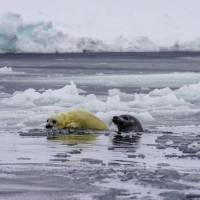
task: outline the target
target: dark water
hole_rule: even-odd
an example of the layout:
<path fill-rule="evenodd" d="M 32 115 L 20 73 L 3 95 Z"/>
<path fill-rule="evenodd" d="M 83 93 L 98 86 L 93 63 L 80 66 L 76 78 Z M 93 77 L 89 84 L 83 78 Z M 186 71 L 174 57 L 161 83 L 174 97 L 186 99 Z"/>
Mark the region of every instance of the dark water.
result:
<path fill-rule="evenodd" d="M 3 87 L 5 92 L 11 93 L 17 90 L 24 90 L 32 87 L 36 89 L 46 88 L 58 88 L 65 85 L 64 81 L 56 82 L 47 82 L 43 81 L 42 83 L 36 78 L 46 79 L 48 75 L 64 76 L 93 75 L 104 74 L 108 75 L 147 74 L 172 73 L 177 72 L 200 72 L 200 52 L 166 52 L 144 53 L 95 53 L 49 54 L 4 54 L 0 55 L 0 67 L 8 66 L 17 72 L 25 72 L 25 74 L 10 76 L 4 75 L 0 77 L 0 83 Z M 93 85 L 80 84 L 80 87 L 85 88 L 90 94 L 92 92 L 101 94 L 113 87 Z M 134 88 L 127 85 L 124 87 L 119 85 L 117 87 L 129 92 Z M 138 88 L 137 87 L 133 89 L 137 92 Z"/>
<path fill-rule="evenodd" d="M 188 71 L 199 72 L 200 70 L 199 64 L 200 60 L 200 52 L 166 52 L 144 53 L 140 53 L 90 53 L 58 54 L 4 54 L 0 55 L 0 66 L 11 66 L 20 70 L 29 68 L 30 72 L 38 71 L 35 69 L 38 68 L 43 69 L 44 71 L 50 68 L 55 71 L 64 72 L 69 74 L 80 73 L 84 71 L 86 74 L 89 73 L 93 74 L 98 72 L 109 73 L 126 73 L 130 71 L 135 72 L 175 72 L 179 71 L 183 72 Z"/>

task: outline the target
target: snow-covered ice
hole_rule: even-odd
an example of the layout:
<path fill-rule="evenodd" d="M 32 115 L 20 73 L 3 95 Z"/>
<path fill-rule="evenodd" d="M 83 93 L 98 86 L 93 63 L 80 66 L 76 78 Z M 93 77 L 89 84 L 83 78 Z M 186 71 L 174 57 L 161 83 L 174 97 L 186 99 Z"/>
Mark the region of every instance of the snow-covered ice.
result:
<path fill-rule="evenodd" d="M 151 51 L 174 50 L 197 51 L 200 49 L 199 28 L 198 24 L 199 14 L 199 0 L 194 0 L 190 1 L 186 0 L 178 0 L 171 2 L 164 0 L 156 0 L 152 2 L 145 0 L 126 0 L 125 4 L 123 0 L 113 1 L 115 0 L 88 0 L 84 1 L 78 0 L 73 1 L 67 0 L 61 0 L 57 3 L 44 0 L 42 2 L 38 0 L 28 3 L 22 0 L 14 2 L 12 0 L 4 1 L 2 0 L 0 13 L 1 17 L 0 24 L 0 52 L 28 52 L 47 53 L 58 52 L 107 51 Z M 22 2 L 24 6 L 20 6 Z M 40 6 L 34 7 L 39 4 Z"/>

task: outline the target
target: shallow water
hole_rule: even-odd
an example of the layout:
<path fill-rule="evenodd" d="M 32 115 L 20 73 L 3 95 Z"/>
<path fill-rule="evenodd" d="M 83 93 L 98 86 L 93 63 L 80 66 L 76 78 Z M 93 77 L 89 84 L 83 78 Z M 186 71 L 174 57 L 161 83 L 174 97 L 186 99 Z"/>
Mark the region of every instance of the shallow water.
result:
<path fill-rule="evenodd" d="M 1 138 L 0 155 L 1 177 L 0 191 L 3 196 L 0 199 L 32 199 L 31 194 L 38 190 L 37 199 L 55 199 L 52 191 L 63 200 L 68 194 L 69 199 L 134 199 L 155 199 L 166 198 L 187 199 L 198 194 L 200 173 L 199 169 L 200 147 L 199 127 L 200 109 L 200 70 L 199 63 L 200 57 L 196 54 L 169 54 L 159 53 L 146 55 L 128 54 L 99 54 L 35 55 L 0 55 L 0 132 Z M 100 134 L 93 140 L 69 144 L 65 141 L 57 141 L 47 140 L 45 136 L 20 136 L 18 132 L 29 132 L 34 129 L 42 130 L 47 118 L 52 114 L 73 108 L 84 108 L 94 113 L 107 123 L 111 130 L 110 134 Z M 111 122 L 112 116 L 125 113 L 133 115 L 140 119 L 145 129 L 143 135 L 132 143 L 123 142 L 113 143 L 113 134 L 116 128 Z M 57 185 L 50 185 L 53 181 L 57 179 Z M 43 174 L 45 178 L 40 180 L 39 174 Z M 40 184 L 39 188 L 34 183 Z M 86 175 L 90 173 L 90 179 Z"/>

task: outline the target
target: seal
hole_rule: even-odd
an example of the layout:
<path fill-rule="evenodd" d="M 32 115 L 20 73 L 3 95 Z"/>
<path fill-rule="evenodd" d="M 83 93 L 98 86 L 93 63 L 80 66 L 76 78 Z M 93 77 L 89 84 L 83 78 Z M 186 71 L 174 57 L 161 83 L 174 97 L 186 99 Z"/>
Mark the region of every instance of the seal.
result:
<path fill-rule="evenodd" d="M 119 116 L 113 116 L 113 119 L 112 120 L 115 125 L 117 125 L 118 129 L 118 131 L 119 133 L 124 132 L 126 133 L 131 132 L 143 132 L 143 128 L 139 120 L 136 118 L 130 115 L 121 115 Z"/>
<path fill-rule="evenodd" d="M 101 131 L 108 130 L 108 128 L 106 124 L 100 119 L 93 114 L 87 111 L 78 109 L 76 110 L 75 110 L 59 113 L 56 115 L 52 117 L 51 117 L 47 120 L 46 127 L 48 129 L 52 128 L 67 129 L 85 129 L 96 130 Z"/>

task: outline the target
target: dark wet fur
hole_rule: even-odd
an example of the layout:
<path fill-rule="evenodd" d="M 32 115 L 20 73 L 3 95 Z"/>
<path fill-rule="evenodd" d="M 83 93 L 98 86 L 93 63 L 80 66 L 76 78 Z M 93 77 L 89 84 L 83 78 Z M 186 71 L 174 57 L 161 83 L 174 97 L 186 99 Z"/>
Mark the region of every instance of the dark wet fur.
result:
<path fill-rule="evenodd" d="M 133 132 L 142 132 L 144 131 L 142 126 L 139 120 L 136 118 L 130 115 L 122 115 L 118 116 L 114 116 L 112 120 L 115 125 L 117 125 L 118 129 L 118 132 L 126 132 L 124 133 Z"/>

